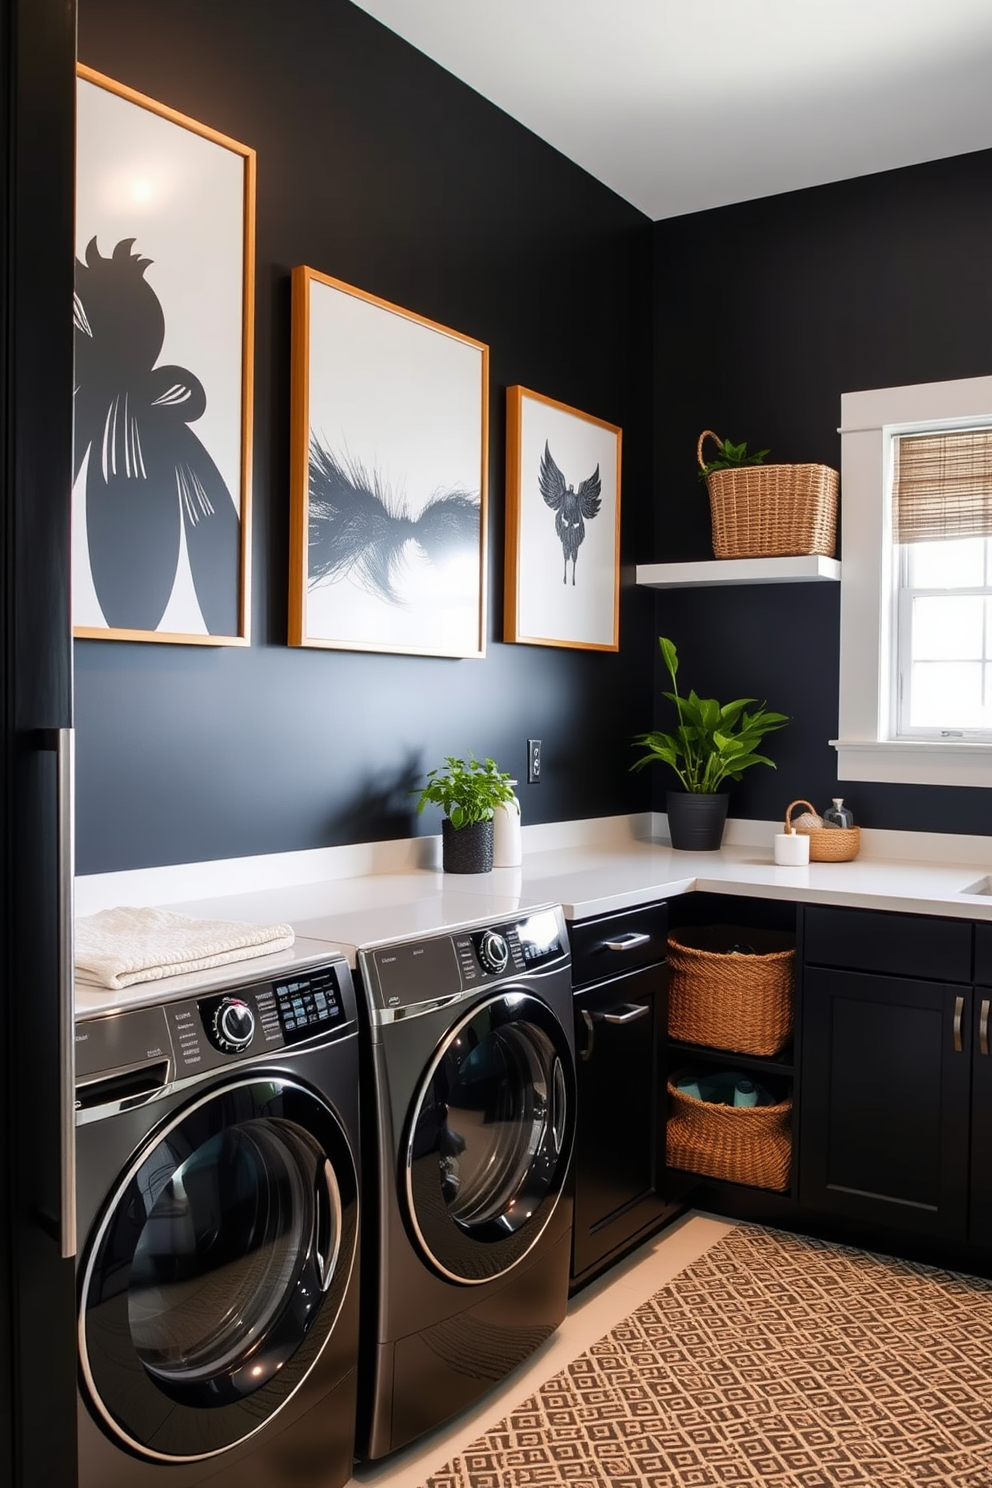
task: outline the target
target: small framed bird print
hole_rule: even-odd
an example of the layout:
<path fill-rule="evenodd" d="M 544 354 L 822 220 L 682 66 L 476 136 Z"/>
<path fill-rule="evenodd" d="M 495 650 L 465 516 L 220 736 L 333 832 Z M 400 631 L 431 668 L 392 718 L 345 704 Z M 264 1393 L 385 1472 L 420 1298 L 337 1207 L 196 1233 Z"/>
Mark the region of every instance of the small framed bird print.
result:
<path fill-rule="evenodd" d="M 621 428 L 537 393 L 516 385 L 507 389 L 506 534 L 504 641 L 616 652 L 619 646 L 619 565 L 621 450 Z"/>
<path fill-rule="evenodd" d="M 250 473 L 253 363 L 255 151 L 81 64 L 77 68 L 76 255 L 73 314 L 75 367 L 72 518 L 72 618 L 76 637 L 209 645 L 249 644 Z"/>
<path fill-rule="evenodd" d="M 482 658 L 486 639 L 486 502 L 488 451 L 488 346 L 309 267 L 297 266 L 293 276 L 290 515 L 290 645 L 463 658 Z"/>

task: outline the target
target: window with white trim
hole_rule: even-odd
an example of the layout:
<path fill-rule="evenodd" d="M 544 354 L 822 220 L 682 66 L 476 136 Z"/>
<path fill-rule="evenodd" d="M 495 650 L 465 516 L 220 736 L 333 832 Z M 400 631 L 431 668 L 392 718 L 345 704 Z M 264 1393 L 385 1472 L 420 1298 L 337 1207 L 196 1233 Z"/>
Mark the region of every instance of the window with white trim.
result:
<path fill-rule="evenodd" d="M 892 533 L 896 568 L 893 676 L 895 680 L 894 729 L 896 738 L 992 739 L 992 426 L 971 429 L 892 435 Z"/>
<path fill-rule="evenodd" d="M 845 394 L 842 399 L 842 513 L 840 723 L 837 741 L 839 779 L 992 786 L 992 377 Z"/>

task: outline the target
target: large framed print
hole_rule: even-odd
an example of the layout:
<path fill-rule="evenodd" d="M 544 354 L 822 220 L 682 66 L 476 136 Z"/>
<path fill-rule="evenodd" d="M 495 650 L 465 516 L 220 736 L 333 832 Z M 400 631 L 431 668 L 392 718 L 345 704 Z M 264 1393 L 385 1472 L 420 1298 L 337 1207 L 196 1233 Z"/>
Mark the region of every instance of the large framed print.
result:
<path fill-rule="evenodd" d="M 249 644 L 250 500 L 253 359 L 255 151 L 81 64 L 77 70 L 74 464 L 72 507 L 72 609 L 76 637 L 215 645 Z"/>
<path fill-rule="evenodd" d="M 608 651 L 619 648 L 619 592 L 621 429 L 542 394 L 517 386 L 507 388 L 507 473 L 504 641 Z"/>
<path fill-rule="evenodd" d="M 292 645 L 467 658 L 483 657 L 486 637 L 486 510 L 488 446 L 488 346 L 304 265 L 293 270 L 292 430 L 289 641 Z"/>

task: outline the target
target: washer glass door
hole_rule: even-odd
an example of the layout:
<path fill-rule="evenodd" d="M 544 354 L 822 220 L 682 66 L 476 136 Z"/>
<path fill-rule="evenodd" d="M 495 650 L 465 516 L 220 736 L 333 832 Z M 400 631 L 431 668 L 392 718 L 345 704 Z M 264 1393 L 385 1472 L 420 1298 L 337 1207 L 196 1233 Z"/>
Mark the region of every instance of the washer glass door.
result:
<path fill-rule="evenodd" d="M 334 1113 L 314 1093 L 288 1079 L 254 1077 L 203 1096 L 158 1131 L 117 1187 L 84 1265 L 80 1311 L 80 1357 L 92 1404 L 107 1425 L 133 1449 L 158 1460 L 179 1461 L 210 1456 L 251 1435 L 289 1399 L 313 1365 L 339 1314 L 354 1260 L 357 1232 L 357 1180 L 349 1146 Z"/>
<path fill-rule="evenodd" d="M 428 1066 L 414 1101 L 406 1146 L 406 1196 L 411 1225 L 426 1256 L 442 1275 L 460 1282 L 481 1283 L 512 1269 L 536 1243 L 556 1208 L 568 1170 L 574 1130 L 574 1067 L 564 1028 L 545 1003 L 527 993 L 510 990 L 479 1005 L 448 1032 Z"/>

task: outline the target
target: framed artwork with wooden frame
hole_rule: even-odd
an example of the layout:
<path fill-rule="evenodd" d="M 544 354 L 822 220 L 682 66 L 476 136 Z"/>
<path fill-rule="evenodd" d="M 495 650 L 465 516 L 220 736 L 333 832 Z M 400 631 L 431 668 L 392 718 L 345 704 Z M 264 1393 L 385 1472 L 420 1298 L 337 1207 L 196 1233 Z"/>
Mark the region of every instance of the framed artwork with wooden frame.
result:
<path fill-rule="evenodd" d="M 488 452 L 488 346 L 305 265 L 293 269 L 290 587 L 289 641 L 291 645 L 464 658 L 483 657 L 486 637 L 486 508 Z"/>
<path fill-rule="evenodd" d="M 72 616 L 76 637 L 209 645 L 248 645 L 250 621 L 250 517 L 254 307 L 255 150 L 81 64 L 77 68 L 74 464 L 72 543 Z"/>
<path fill-rule="evenodd" d="M 619 648 L 619 597 L 621 428 L 539 393 L 515 385 L 507 389 L 506 536 L 504 640 L 510 642 L 609 651 Z"/>

